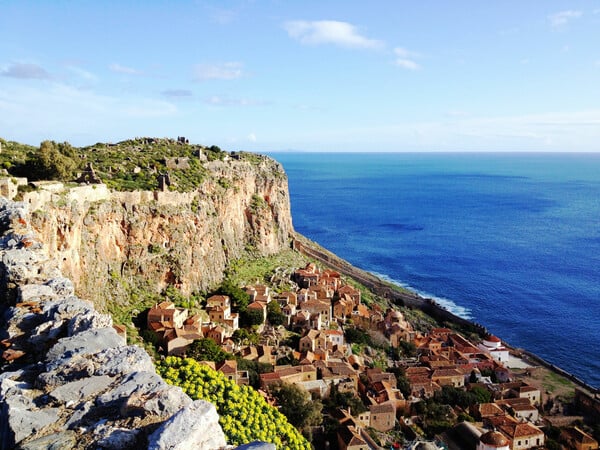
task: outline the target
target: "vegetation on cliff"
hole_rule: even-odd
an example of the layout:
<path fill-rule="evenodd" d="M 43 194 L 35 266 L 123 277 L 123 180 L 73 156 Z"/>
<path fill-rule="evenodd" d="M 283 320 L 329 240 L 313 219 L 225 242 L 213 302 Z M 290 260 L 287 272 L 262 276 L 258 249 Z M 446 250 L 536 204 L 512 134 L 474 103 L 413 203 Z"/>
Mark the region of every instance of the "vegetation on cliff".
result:
<path fill-rule="evenodd" d="M 310 450 L 311 446 L 277 409 L 267 404 L 264 398 L 249 386 L 239 386 L 219 372 L 190 358 L 168 357 L 157 366 L 160 374 L 169 384 L 179 386 L 193 399 L 202 399 L 212 402 L 217 408 L 220 418 L 220 423 L 230 445 L 238 445 L 256 440 L 273 443 L 278 448 L 284 448 L 292 450 Z"/>
<path fill-rule="evenodd" d="M 202 163 L 229 158 L 229 153 L 222 150 L 217 146 L 205 146 L 188 143 L 186 139 L 178 140 L 163 138 L 137 138 L 115 143 L 100 143 L 80 148 L 71 146 L 68 142 L 60 143 L 52 141 L 44 141 L 37 147 L 1 140 L 0 167 L 6 170 L 9 175 L 26 177 L 30 180 L 49 180 L 74 181 L 80 173 L 91 163 L 97 176 L 110 187 L 118 191 L 153 190 L 158 187 L 158 175 L 169 173 L 170 189 L 182 192 L 188 192 L 198 187 L 209 173 Z M 235 158 L 246 160 L 256 165 L 265 158 L 251 153 L 240 152 L 235 154 Z M 225 177 L 220 183 L 222 187 L 227 188 L 232 184 Z"/>

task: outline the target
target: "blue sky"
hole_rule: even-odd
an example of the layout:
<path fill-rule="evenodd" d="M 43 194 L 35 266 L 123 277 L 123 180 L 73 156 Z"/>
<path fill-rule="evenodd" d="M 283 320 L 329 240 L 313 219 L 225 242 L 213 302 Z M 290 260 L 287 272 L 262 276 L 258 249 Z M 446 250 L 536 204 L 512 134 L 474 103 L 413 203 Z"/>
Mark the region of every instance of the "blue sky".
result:
<path fill-rule="evenodd" d="M 45 138 L 81 145 L 117 141 L 138 136 L 176 137 L 183 134 L 196 144 L 218 145 L 227 150 L 272 151 L 290 150 L 317 151 L 600 151 L 600 1 L 444 1 L 414 2 L 392 1 L 113 1 L 0 1 L 0 137 L 38 145 Z"/>

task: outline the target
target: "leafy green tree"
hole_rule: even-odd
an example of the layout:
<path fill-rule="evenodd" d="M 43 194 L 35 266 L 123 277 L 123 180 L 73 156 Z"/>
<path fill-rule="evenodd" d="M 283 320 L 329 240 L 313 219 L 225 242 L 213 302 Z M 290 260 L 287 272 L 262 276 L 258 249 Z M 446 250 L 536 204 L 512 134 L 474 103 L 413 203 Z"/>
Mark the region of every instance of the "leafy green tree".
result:
<path fill-rule="evenodd" d="M 449 386 L 443 386 L 441 391 L 436 392 L 434 396 L 436 402 L 441 404 L 453 406 L 459 406 L 465 408 L 478 402 L 476 394 L 471 392 L 467 392 L 461 389 Z"/>
<path fill-rule="evenodd" d="M 487 403 L 491 402 L 492 396 L 492 394 L 488 390 L 483 387 L 479 386 L 473 386 L 470 390 L 469 392 L 475 395 L 476 399 L 476 403 Z"/>
<path fill-rule="evenodd" d="M 365 344 L 370 345 L 370 338 L 368 334 L 356 328 L 352 327 L 347 327 L 345 330 L 345 337 L 348 342 L 352 343 L 361 344 Z"/>
<path fill-rule="evenodd" d="M 399 345 L 403 355 L 406 357 L 415 357 L 417 353 L 415 343 L 401 340 L 399 343 Z"/>
<path fill-rule="evenodd" d="M 239 357 L 237 358 L 238 370 L 244 370 L 248 371 L 249 381 L 250 385 L 257 390 L 260 386 L 260 379 L 259 375 L 263 373 L 268 373 L 273 371 L 273 365 L 266 363 L 261 363 L 257 361 L 250 361 Z"/>
<path fill-rule="evenodd" d="M 63 181 L 68 180 L 73 178 L 77 164 L 76 160 L 71 157 L 75 154 L 69 143 L 57 144 L 52 141 L 43 141 L 35 154 L 29 158 L 26 164 L 30 172 L 29 177 L 33 179 L 59 180 Z"/>
<path fill-rule="evenodd" d="M 267 318 L 270 324 L 276 326 L 281 325 L 285 323 L 286 317 L 282 312 L 279 303 L 275 301 L 271 301 L 267 306 Z"/>
<path fill-rule="evenodd" d="M 264 315 L 262 311 L 257 309 L 246 309 L 240 312 L 240 317 L 241 325 L 244 326 L 249 327 L 262 324 L 264 320 Z"/>
<path fill-rule="evenodd" d="M 218 291 L 223 295 L 229 296 L 234 305 L 241 311 L 245 310 L 250 302 L 250 298 L 249 294 L 231 280 L 226 278 L 222 283 Z"/>
<path fill-rule="evenodd" d="M 410 383 L 405 373 L 405 369 L 401 367 L 390 367 L 385 370 L 394 374 L 396 378 L 397 382 L 397 388 L 401 391 L 405 398 L 409 397 L 411 393 Z"/>
<path fill-rule="evenodd" d="M 222 362 L 229 359 L 233 359 L 233 355 L 230 354 L 221 349 L 211 338 L 204 338 L 195 341 L 190 345 L 187 352 L 188 356 L 198 361 L 207 361 Z"/>
<path fill-rule="evenodd" d="M 323 405 L 320 401 L 312 401 L 307 391 L 293 384 L 281 383 L 271 386 L 270 391 L 280 407 L 280 412 L 285 415 L 290 423 L 300 430 L 313 425 L 318 425 L 322 423 L 322 415 L 321 413 Z"/>
<path fill-rule="evenodd" d="M 340 392 L 337 385 L 333 384 L 331 388 L 329 397 L 326 401 L 326 405 L 328 409 L 340 408 L 349 409 L 353 415 L 359 414 L 366 411 L 367 409 L 363 402 L 356 396 L 350 392 Z"/>
<path fill-rule="evenodd" d="M 253 345 L 257 345 L 259 342 L 259 336 L 255 333 L 244 328 L 239 328 L 233 332 L 231 339 L 237 344 Z"/>

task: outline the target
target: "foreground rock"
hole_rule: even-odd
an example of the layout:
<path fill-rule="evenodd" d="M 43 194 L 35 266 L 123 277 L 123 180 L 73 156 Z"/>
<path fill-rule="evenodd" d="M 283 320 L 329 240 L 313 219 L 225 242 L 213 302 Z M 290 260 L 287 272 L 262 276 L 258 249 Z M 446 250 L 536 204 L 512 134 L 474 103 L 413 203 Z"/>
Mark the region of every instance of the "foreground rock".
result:
<path fill-rule="evenodd" d="M 130 449 L 155 448 L 213 450 L 225 447 L 226 443 L 214 405 L 200 401 L 193 402 L 180 388 L 166 384 L 156 373 L 149 355 L 138 347 L 128 345 L 112 326 L 111 316 L 96 312 L 92 304 L 75 296 L 72 282 L 63 277 L 55 264 L 45 253 L 29 227 L 27 211 L 22 204 L 8 202 L 0 196 L 0 291 L 4 295 L 0 302 L 1 325 L 0 334 L 0 449 Z"/>

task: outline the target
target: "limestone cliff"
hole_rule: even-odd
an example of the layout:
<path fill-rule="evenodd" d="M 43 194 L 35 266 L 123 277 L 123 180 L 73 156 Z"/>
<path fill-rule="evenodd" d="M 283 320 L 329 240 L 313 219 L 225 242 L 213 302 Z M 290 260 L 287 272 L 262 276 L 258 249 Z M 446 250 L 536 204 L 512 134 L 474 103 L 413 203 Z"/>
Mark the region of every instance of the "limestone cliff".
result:
<path fill-rule="evenodd" d="M 195 191 L 186 193 L 170 192 L 111 192 L 103 184 L 64 189 L 59 185 L 46 186 L 25 195 L 24 199 L 32 212 L 31 224 L 53 260 L 57 261 L 61 271 L 74 282 L 78 294 L 93 301 L 102 310 L 106 310 L 107 302 L 127 302 L 128 288 L 133 284 L 158 292 L 171 283 L 185 294 L 208 289 L 219 283 L 229 262 L 249 253 L 255 256 L 273 254 L 288 245 L 293 232 L 286 176 L 280 164 L 266 156 L 249 160 L 214 161 L 204 164 L 209 174 Z"/>

